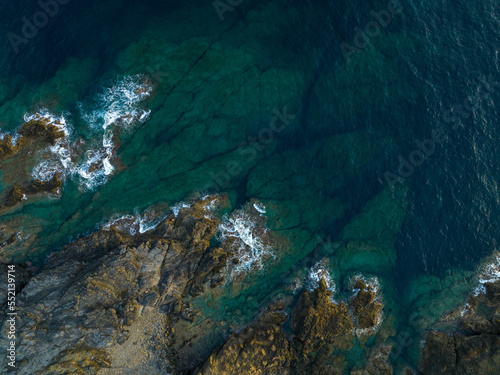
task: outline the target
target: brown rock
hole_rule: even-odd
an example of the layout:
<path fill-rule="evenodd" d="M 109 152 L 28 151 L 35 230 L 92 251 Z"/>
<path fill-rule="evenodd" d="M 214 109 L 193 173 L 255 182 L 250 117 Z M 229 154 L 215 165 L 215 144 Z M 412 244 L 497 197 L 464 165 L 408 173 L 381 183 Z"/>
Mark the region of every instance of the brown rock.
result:
<path fill-rule="evenodd" d="M 119 358 L 120 348 L 133 348 L 133 344 L 128 344 L 128 329 L 138 321 L 142 320 L 140 333 L 134 331 L 135 339 L 139 338 L 147 344 L 157 331 L 144 317 L 143 312 L 147 310 L 170 318 L 172 326 L 183 317 L 190 318 L 189 304 L 183 301 L 195 284 L 200 292 L 215 274 L 225 266 L 225 257 L 218 248 L 210 249 L 210 239 L 215 235 L 218 225 L 216 221 L 206 218 L 202 212 L 195 208 L 179 212 L 178 219 L 171 215 L 154 231 L 135 236 L 113 229 L 100 231 L 88 237 L 80 239 L 51 254 L 41 271 L 29 280 L 17 297 L 18 314 L 23 317 L 17 324 L 18 371 L 24 374 L 47 373 L 96 373 L 99 368 L 115 365 L 108 361 L 107 353 L 111 352 Z M 133 356 L 135 363 L 147 360 L 147 355 L 159 352 L 152 345 L 150 350 L 146 344 L 146 353 L 128 352 L 124 355 Z M 51 184 L 37 182 L 31 185 L 35 192 L 46 186 L 58 186 L 56 181 Z M 0 336 L 0 345 L 6 346 L 7 336 Z M 0 359 L 0 366 L 5 367 L 6 356 Z M 8 324 L 4 318 L 2 330 Z"/>
<path fill-rule="evenodd" d="M 497 374 L 500 370 L 500 337 L 497 335 L 481 334 L 483 335 L 472 336 L 457 340 L 456 347 L 457 360 L 456 369 L 456 374 L 464 375 L 469 374 Z"/>
<path fill-rule="evenodd" d="M 363 309 L 374 301 L 376 294 L 375 292 L 366 290 L 365 291 L 364 289 L 359 291 L 355 297 L 349 302 L 349 304 L 354 310 L 354 315 L 359 315 Z"/>
<path fill-rule="evenodd" d="M 500 304 L 500 282 L 495 282 L 497 283 L 485 283 L 484 286 L 486 290 L 486 296 L 487 302 L 489 306 L 495 306 Z"/>
<path fill-rule="evenodd" d="M 392 367 L 388 362 L 389 356 L 391 352 L 392 347 L 389 345 L 382 345 L 372 349 L 366 365 L 364 370 L 353 372 L 353 374 L 358 373 L 361 375 L 392 375 L 393 371 Z"/>
<path fill-rule="evenodd" d="M 354 297 L 349 301 L 349 305 L 353 312 L 354 316 L 358 318 L 358 327 L 362 329 L 372 328 L 376 325 L 383 309 L 383 304 L 379 302 L 375 301 L 377 295 L 373 288 L 358 278 L 355 282 L 354 289 L 360 289 Z"/>
<path fill-rule="evenodd" d="M 431 332 L 427 338 L 421 355 L 420 368 L 424 374 L 457 374 L 461 375 L 472 374 L 496 374 L 500 370 L 500 280 L 493 283 L 485 283 L 486 293 L 471 297 L 469 304 L 469 310 L 460 323 L 460 327 L 465 335 L 455 335 L 455 339 L 445 333 Z"/>
<path fill-rule="evenodd" d="M 65 136 L 65 133 L 56 126 L 52 124 L 49 124 L 47 119 L 40 119 L 36 120 L 32 120 L 28 122 L 23 124 L 17 132 L 24 137 L 29 138 L 42 138 L 46 140 L 52 144 L 55 144 L 56 140 Z"/>
<path fill-rule="evenodd" d="M 456 354 L 454 340 L 451 336 L 445 333 L 432 331 L 427 335 L 424 348 L 422 352 L 419 368 L 422 373 L 431 375 L 444 374 L 455 374 L 457 356 Z"/>
<path fill-rule="evenodd" d="M 55 175 L 51 180 L 47 181 L 41 181 L 38 179 L 28 184 L 23 185 L 19 183 L 14 186 L 4 197 L 0 203 L 0 209 L 4 208 L 12 207 L 19 203 L 26 197 L 34 195 L 43 192 L 54 192 L 58 190 L 62 185 L 62 181 L 58 175 Z"/>
<path fill-rule="evenodd" d="M 354 326 L 353 322 L 349 314 L 347 306 L 344 303 L 338 304 L 330 302 L 330 295 L 333 293 L 327 289 L 326 279 L 322 279 L 318 288 L 312 292 L 307 291 L 303 294 L 294 310 L 292 318 L 292 327 L 299 340 L 303 342 L 304 346 L 303 351 L 309 352 L 319 348 L 324 345 L 329 345 L 336 336 L 349 333 L 353 330 Z"/>
<path fill-rule="evenodd" d="M 353 286 L 354 289 L 358 289 L 363 290 L 367 288 L 367 287 L 366 283 L 362 280 L 357 278 Z"/>
<path fill-rule="evenodd" d="M 227 375 L 231 374 L 252 375 L 289 375 L 291 362 L 294 356 L 293 351 L 289 343 L 282 330 L 281 325 L 286 319 L 286 314 L 274 311 L 265 311 L 254 326 L 246 329 L 241 333 L 237 334 L 232 334 L 221 349 L 212 354 L 202 367 L 202 368 L 195 372 L 196 375 Z"/>
<path fill-rule="evenodd" d="M 382 304 L 377 302 L 373 302 L 363 310 L 360 314 L 358 318 L 358 327 L 362 329 L 372 328 L 376 325 L 379 317 L 382 310 L 383 306 Z"/>

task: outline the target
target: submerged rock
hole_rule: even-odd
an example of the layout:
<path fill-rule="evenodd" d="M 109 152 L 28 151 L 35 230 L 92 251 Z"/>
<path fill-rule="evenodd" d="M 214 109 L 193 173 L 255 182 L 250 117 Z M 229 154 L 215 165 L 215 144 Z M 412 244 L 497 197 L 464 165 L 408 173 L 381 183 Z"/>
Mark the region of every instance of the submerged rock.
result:
<path fill-rule="evenodd" d="M 500 367 L 500 301 L 498 297 L 500 288 L 500 280 L 495 282 L 485 283 L 485 292 L 471 298 L 459 322 L 459 330 L 451 333 L 432 331 L 427 335 L 422 351 L 420 362 L 420 371 L 425 374 L 492 374 L 497 372 Z"/>
<path fill-rule="evenodd" d="M 44 192 L 53 193 L 60 189 L 62 185 L 62 182 L 58 174 L 48 181 L 41 181 L 38 179 L 28 184 L 23 185 L 19 183 L 17 184 L 9 191 L 7 193 L 0 202 L 0 210 L 14 206 L 19 203 L 28 198 L 29 196 Z"/>
<path fill-rule="evenodd" d="M 389 345 L 383 345 L 373 349 L 368 360 L 368 362 L 365 368 L 361 370 L 355 370 L 350 373 L 353 375 L 393 375 L 393 370 L 391 366 L 388 362 L 389 356 L 391 352 L 392 347 Z M 409 373 L 412 375 L 414 373 Z"/>

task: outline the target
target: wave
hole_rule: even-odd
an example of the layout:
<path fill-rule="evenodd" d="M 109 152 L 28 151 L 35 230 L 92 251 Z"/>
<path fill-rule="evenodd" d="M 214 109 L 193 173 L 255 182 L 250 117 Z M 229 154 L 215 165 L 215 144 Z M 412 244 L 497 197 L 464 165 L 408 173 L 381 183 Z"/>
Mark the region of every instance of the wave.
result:
<path fill-rule="evenodd" d="M 327 270 L 328 266 L 328 259 L 323 259 L 315 264 L 310 270 L 307 276 L 306 288 L 310 291 L 312 291 L 319 287 L 319 282 L 320 284 L 321 279 L 325 279 L 327 285 L 327 289 L 335 293 L 336 287 L 334 280 L 329 271 Z"/>
<path fill-rule="evenodd" d="M 179 212 L 183 209 L 185 208 L 189 208 L 193 205 L 184 202 L 180 202 L 171 207 L 171 209 L 175 217 L 178 217 Z"/>
<path fill-rule="evenodd" d="M 225 218 L 223 222 L 219 225 L 219 231 L 218 238 L 221 242 L 232 241 L 233 256 L 228 263 L 230 268 L 230 278 L 250 271 L 256 269 L 261 269 L 263 266 L 263 262 L 266 258 L 275 256 L 272 247 L 263 237 L 267 236 L 268 232 L 267 228 L 263 227 L 261 223 L 262 219 L 250 214 L 243 210 L 237 210 L 230 216 Z"/>
<path fill-rule="evenodd" d="M 259 202 L 257 202 L 253 204 L 253 206 L 259 213 L 264 214 L 266 213 L 266 209 L 265 205 Z"/>
<path fill-rule="evenodd" d="M 34 113 L 26 113 L 24 116 L 24 122 L 37 121 L 42 121 L 54 126 L 64 133 L 64 137 L 58 138 L 55 144 L 42 151 L 45 160 L 35 166 L 31 174 L 34 179 L 39 179 L 43 181 L 48 181 L 56 175 L 63 177 L 67 175 L 74 167 L 71 157 L 71 147 L 70 143 L 71 129 L 66 119 L 68 115 L 64 113 L 61 115 L 56 115 L 52 113 L 46 108 L 42 107 Z"/>
<path fill-rule="evenodd" d="M 484 284 L 488 283 L 492 283 L 500 280 L 500 255 L 498 252 L 494 252 L 492 256 L 486 261 L 484 265 L 479 268 L 478 283 L 479 284 L 476 288 L 473 293 L 476 296 L 480 294 L 486 293 L 486 290 Z"/>
<path fill-rule="evenodd" d="M 128 214 L 112 219 L 100 227 L 104 230 L 109 230 L 113 227 L 117 227 L 120 231 L 127 232 L 133 236 L 137 234 L 142 234 L 155 229 L 168 215 L 159 215 L 155 210 L 147 209 L 142 214 L 137 211 L 134 215 Z"/>
<path fill-rule="evenodd" d="M 65 136 L 58 139 L 55 144 L 42 151 L 39 156 L 43 160 L 34 167 L 31 174 L 33 178 L 47 181 L 56 175 L 63 177 L 70 175 L 76 175 L 80 180 L 80 188 L 90 190 L 107 182 L 108 176 L 112 174 L 115 169 L 112 162 L 116 149 L 113 139 L 116 127 L 124 127 L 131 128 L 134 124 L 146 122 L 151 111 L 140 107 L 139 103 L 151 95 L 152 87 L 141 74 L 126 77 L 97 95 L 92 104 L 87 106 L 80 103 L 78 105 L 82 118 L 94 132 L 102 132 L 102 146 L 96 149 L 89 149 L 84 153 L 82 162 L 75 163 L 72 158 L 73 147 L 70 142 L 71 128 L 67 122 L 68 114 L 56 115 L 52 113 L 46 108 L 41 108 L 34 113 L 25 113 L 24 122 L 41 120 L 55 126 L 60 130 L 64 132 Z M 12 138 L 14 143 L 17 138 Z"/>
<path fill-rule="evenodd" d="M 152 87 L 146 80 L 144 75 L 127 76 L 112 86 L 105 89 L 103 93 L 98 94 L 90 105 L 77 104 L 83 119 L 93 131 L 102 131 L 102 146 L 96 150 L 88 150 L 83 161 L 78 167 L 76 172 L 80 177 L 82 187 L 90 190 L 105 183 L 114 170 L 112 160 L 116 151 L 116 146 L 113 141 L 116 127 L 130 128 L 138 123 L 144 123 L 152 111 L 140 107 L 140 103 L 152 94 Z"/>

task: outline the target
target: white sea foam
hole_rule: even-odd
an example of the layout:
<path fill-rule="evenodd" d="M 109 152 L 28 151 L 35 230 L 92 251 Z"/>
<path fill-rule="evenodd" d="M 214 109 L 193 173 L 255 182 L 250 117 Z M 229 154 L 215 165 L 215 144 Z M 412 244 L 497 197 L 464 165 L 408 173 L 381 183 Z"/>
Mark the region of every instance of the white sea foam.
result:
<path fill-rule="evenodd" d="M 48 181 L 57 174 L 64 176 L 75 168 L 71 160 L 70 145 L 70 128 L 66 120 L 66 115 L 64 114 L 58 116 L 52 113 L 47 108 L 40 108 L 36 113 L 26 113 L 24 116 L 24 121 L 28 122 L 33 120 L 38 121 L 42 120 L 56 127 L 63 132 L 65 136 L 57 139 L 55 145 L 50 146 L 44 151 L 45 155 L 48 151 L 50 155 L 47 160 L 40 162 L 32 171 L 32 177 L 44 181 Z"/>
<path fill-rule="evenodd" d="M 478 281 L 479 285 L 477 287 L 474 291 L 474 295 L 478 295 L 486 292 L 484 285 L 486 283 L 491 283 L 500 280 L 500 254 L 494 254 L 490 259 L 480 270 Z"/>
<path fill-rule="evenodd" d="M 239 210 L 234 212 L 231 216 L 226 218 L 219 226 L 219 238 L 222 242 L 228 239 L 234 239 L 233 249 L 234 253 L 233 260 L 238 260 L 237 265 L 230 261 L 231 267 L 230 272 L 232 276 L 247 272 L 253 269 L 261 269 L 263 265 L 263 260 L 269 256 L 274 256 L 271 246 L 265 244 L 260 235 L 267 233 L 267 228 L 260 228 L 251 216 L 243 210 Z"/>
<path fill-rule="evenodd" d="M 218 197 L 214 197 L 205 207 L 205 211 L 209 214 L 204 217 L 210 217 L 212 212 L 216 207 L 219 200 L 219 198 Z M 213 197 L 210 195 L 206 195 L 201 198 L 201 200 L 204 200 L 210 197 Z"/>
<path fill-rule="evenodd" d="M 109 230 L 113 227 L 117 227 L 119 229 L 123 231 L 127 231 L 134 236 L 137 232 L 136 226 L 137 218 L 133 215 L 127 214 L 120 217 L 111 220 L 102 226 L 102 229 Z"/>
<path fill-rule="evenodd" d="M 83 118 L 88 124 L 91 129 L 102 132 L 102 146 L 95 150 L 88 150 L 82 162 L 78 165 L 74 164 L 71 157 L 70 128 L 67 123 L 65 114 L 58 116 L 52 113 L 47 108 L 40 108 L 36 113 L 25 113 L 24 122 L 35 120 L 42 120 L 57 127 L 64 132 L 65 136 L 56 140 L 56 144 L 43 151 L 40 156 L 43 160 L 32 170 L 32 178 L 48 181 L 57 174 L 64 176 L 74 174 L 79 177 L 83 188 L 90 189 L 105 183 L 108 176 L 115 170 L 112 161 L 114 154 L 113 136 L 115 127 L 130 127 L 137 123 L 145 122 L 151 112 L 140 107 L 139 103 L 150 95 L 152 90 L 151 86 L 143 82 L 143 76 L 137 75 L 126 77 L 119 82 L 106 89 L 96 97 L 93 104 L 85 107 L 80 103 L 79 107 Z M 17 143 L 17 138 L 13 137 L 13 145 Z M 7 134 L 0 134 L 3 138 Z"/>
<path fill-rule="evenodd" d="M 115 127 L 130 127 L 137 123 L 144 123 L 150 115 L 150 110 L 141 108 L 139 103 L 151 95 L 152 88 L 143 82 L 143 76 L 136 75 L 127 77 L 98 95 L 90 109 L 80 103 L 79 108 L 82 114 L 82 118 L 88 123 L 90 128 L 97 131 L 102 130 L 102 146 L 99 150 L 89 151 L 83 163 L 77 168 L 77 172 L 81 179 L 82 185 L 88 189 L 104 184 L 110 174 L 115 170 L 111 162 L 114 152 L 113 136 Z M 99 168 L 91 168 L 98 164 Z"/>
<path fill-rule="evenodd" d="M 360 280 L 362 281 L 369 286 L 370 286 L 372 291 L 376 293 L 380 292 L 380 284 L 378 278 L 374 276 L 366 276 L 359 273 L 357 273 L 349 278 L 349 282 L 352 292 L 356 292 L 360 290 L 359 289 L 355 289 L 354 286 L 356 280 Z"/>
<path fill-rule="evenodd" d="M 107 230 L 114 226 L 118 228 L 123 231 L 126 231 L 133 235 L 145 233 L 154 229 L 168 216 L 166 215 L 152 215 L 147 209 L 144 213 L 135 212 L 134 216 L 133 214 L 128 214 L 112 219 L 108 222 L 102 225 L 102 229 Z"/>
<path fill-rule="evenodd" d="M 6 136 L 10 135 L 12 139 L 11 142 L 14 147 L 16 145 L 18 140 L 20 137 L 20 135 L 16 133 L 13 137 L 11 134 L 10 134 L 1 130 L 0 131 L 0 139 L 3 140 L 4 140 Z"/>
<path fill-rule="evenodd" d="M 319 287 L 319 282 L 320 284 L 321 279 L 325 279 L 327 286 L 328 290 L 335 292 L 336 290 L 335 282 L 327 269 L 328 265 L 328 260 L 322 260 L 315 264 L 311 269 L 308 274 L 306 285 L 308 290 L 312 291 Z"/>
<path fill-rule="evenodd" d="M 181 209 L 186 208 L 190 208 L 191 206 L 192 205 L 184 202 L 180 202 L 171 207 L 172 212 L 173 212 L 175 217 L 177 217 Z"/>
<path fill-rule="evenodd" d="M 134 214 L 116 215 L 107 222 L 101 225 L 101 228 L 107 230 L 114 226 L 118 227 L 120 230 L 129 232 L 132 235 L 141 234 L 155 229 L 162 221 L 166 219 L 171 212 L 173 212 L 176 218 L 182 209 L 192 207 L 192 204 L 183 202 L 179 202 L 166 211 L 168 214 L 161 214 L 155 209 L 152 206 L 141 213 L 137 209 Z M 215 203 L 214 199 L 205 208 L 205 210 L 210 211 Z M 202 198 L 203 200 L 209 196 Z"/>

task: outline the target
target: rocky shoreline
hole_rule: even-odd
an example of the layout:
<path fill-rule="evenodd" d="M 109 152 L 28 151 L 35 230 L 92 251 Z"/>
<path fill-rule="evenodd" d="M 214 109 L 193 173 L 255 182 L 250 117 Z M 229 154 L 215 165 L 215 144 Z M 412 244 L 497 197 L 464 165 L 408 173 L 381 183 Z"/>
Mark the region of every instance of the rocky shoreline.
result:
<path fill-rule="evenodd" d="M 453 332 L 432 331 L 427 335 L 420 362 L 420 370 L 425 374 L 496 374 L 500 368 L 500 280 L 484 284 L 485 292 L 470 298 L 457 322 L 457 329 Z"/>
<path fill-rule="evenodd" d="M 299 296 L 285 295 L 263 309 L 254 322 L 230 330 L 222 329 L 223 323 L 208 318 L 191 303 L 192 298 L 220 289 L 234 260 L 234 241 L 229 238 L 217 245 L 213 241 L 219 228 L 219 220 L 208 213 L 207 208 L 224 197 L 212 197 L 182 208 L 177 215 L 171 214 L 150 231 L 133 235 L 112 225 L 66 246 L 49 256 L 43 268 L 34 274 L 29 267 L 18 267 L 18 278 L 17 374 L 130 374 L 134 373 L 215 375 L 234 374 L 396 374 L 390 359 L 393 344 L 387 339 L 392 334 L 382 327 L 384 304 L 377 287 L 360 278 L 352 280 L 352 296 L 342 301 L 334 301 L 326 279 L 321 277 L 316 289 L 304 290 Z M 500 282 L 485 284 L 486 292 L 471 299 L 466 313 L 457 320 L 457 331 L 452 333 L 432 331 L 427 335 L 420 360 L 420 371 L 424 374 L 450 374 L 489 373 L 500 365 Z M 346 359 L 356 342 L 370 342 L 364 348 L 364 359 L 355 368 L 347 369 Z M 403 370 L 404 375 L 418 373 L 406 366 Z M 3 317 L 6 310 L 6 300 L 0 300 Z M 0 346 L 7 345 L 6 335 L 1 335 Z M 6 368 L 6 358 L 1 357 L 0 365 Z M 215 341 L 215 336 L 224 338 L 220 345 Z M 2 330 L 9 329 L 4 318 Z"/>

